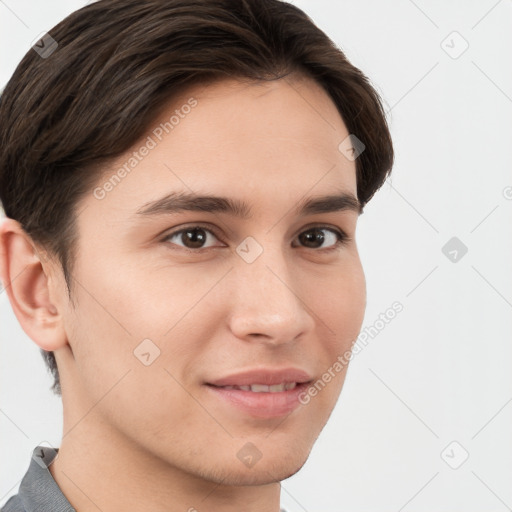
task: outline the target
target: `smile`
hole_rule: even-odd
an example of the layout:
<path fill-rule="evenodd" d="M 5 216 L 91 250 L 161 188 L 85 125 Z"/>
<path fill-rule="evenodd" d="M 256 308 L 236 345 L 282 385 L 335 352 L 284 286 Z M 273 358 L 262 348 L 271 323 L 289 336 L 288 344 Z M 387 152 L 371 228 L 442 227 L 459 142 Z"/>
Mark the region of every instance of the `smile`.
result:
<path fill-rule="evenodd" d="M 291 382 L 289 383 L 284 383 L 272 385 L 258 384 L 244 385 L 236 386 L 238 385 L 224 386 L 219 386 L 225 389 L 236 389 L 244 391 L 249 391 L 257 393 L 273 393 L 286 391 L 293 390 L 297 386 L 297 382 Z"/>

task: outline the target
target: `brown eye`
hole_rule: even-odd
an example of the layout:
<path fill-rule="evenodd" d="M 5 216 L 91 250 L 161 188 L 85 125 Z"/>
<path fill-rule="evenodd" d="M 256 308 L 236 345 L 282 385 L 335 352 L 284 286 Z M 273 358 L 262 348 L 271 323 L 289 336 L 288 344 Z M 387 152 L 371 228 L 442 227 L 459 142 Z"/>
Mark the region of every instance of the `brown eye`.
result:
<path fill-rule="evenodd" d="M 204 230 L 199 228 L 193 228 L 182 231 L 180 240 L 186 247 L 193 248 L 199 248 L 203 246 L 206 241 L 207 237 Z"/>
<path fill-rule="evenodd" d="M 301 233 L 298 238 L 301 244 L 305 247 L 314 249 L 323 248 L 330 249 L 334 248 L 345 240 L 346 237 L 340 232 L 329 228 L 321 227 L 315 227 Z M 327 246 L 323 246 L 324 242 L 327 242 Z"/>
<path fill-rule="evenodd" d="M 215 235 L 208 229 L 198 226 L 193 226 L 186 228 L 174 232 L 165 237 L 164 241 L 189 249 L 201 249 L 212 246 L 214 244 L 206 245 L 210 234 L 210 238 L 216 239 Z"/>

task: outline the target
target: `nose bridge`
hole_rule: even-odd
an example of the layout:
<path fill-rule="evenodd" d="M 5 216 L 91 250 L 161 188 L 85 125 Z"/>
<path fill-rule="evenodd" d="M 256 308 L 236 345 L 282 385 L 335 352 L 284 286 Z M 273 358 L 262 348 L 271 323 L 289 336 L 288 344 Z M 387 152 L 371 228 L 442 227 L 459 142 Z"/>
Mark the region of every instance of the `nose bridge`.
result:
<path fill-rule="evenodd" d="M 236 262 L 233 275 L 235 291 L 232 304 L 231 327 L 234 334 L 239 337 L 257 336 L 275 344 L 293 341 L 297 337 L 313 327 L 313 320 L 293 282 L 293 273 L 289 259 L 279 244 L 270 247 L 270 241 L 264 248 L 253 239 L 242 242 L 236 250 L 240 257 Z"/>

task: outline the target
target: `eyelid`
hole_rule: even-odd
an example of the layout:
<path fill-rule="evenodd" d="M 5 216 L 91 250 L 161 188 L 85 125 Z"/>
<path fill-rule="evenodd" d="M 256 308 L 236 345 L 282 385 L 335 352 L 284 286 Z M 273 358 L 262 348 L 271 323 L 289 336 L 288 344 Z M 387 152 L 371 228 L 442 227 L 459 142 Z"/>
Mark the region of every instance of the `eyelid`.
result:
<path fill-rule="evenodd" d="M 327 222 L 314 222 L 303 226 L 302 226 L 295 236 L 297 236 L 303 232 L 312 229 L 317 228 L 321 229 L 330 230 L 341 235 L 342 237 L 347 239 L 351 239 L 346 230 L 335 224 L 331 224 Z"/>
<path fill-rule="evenodd" d="M 330 230 L 336 232 L 340 234 L 344 237 L 348 237 L 347 233 L 343 229 L 338 226 L 323 222 L 317 222 L 309 224 L 304 226 L 298 231 L 296 236 L 305 231 L 316 228 Z"/>

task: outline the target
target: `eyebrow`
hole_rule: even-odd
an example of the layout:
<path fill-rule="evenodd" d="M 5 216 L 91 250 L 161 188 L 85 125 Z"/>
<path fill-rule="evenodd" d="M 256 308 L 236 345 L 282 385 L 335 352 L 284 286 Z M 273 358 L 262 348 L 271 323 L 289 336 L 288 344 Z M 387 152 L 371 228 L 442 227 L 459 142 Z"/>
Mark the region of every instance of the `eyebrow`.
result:
<path fill-rule="evenodd" d="M 172 192 L 154 201 L 145 204 L 138 209 L 136 213 L 143 216 L 148 216 L 177 213 L 184 211 L 217 212 L 224 213 L 244 219 L 251 218 L 252 214 L 249 205 L 243 201 L 231 198 L 212 195 L 202 195 L 186 192 Z M 296 215 L 301 216 L 342 211 L 354 211 L 358 214 L 362 213 L 362 206 L 358 199 L 351 193 L 345 192 L 340 192 L 336 194 L 311 197 L 300 201 L 295 210 Z"/>

